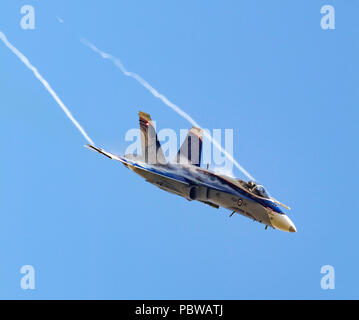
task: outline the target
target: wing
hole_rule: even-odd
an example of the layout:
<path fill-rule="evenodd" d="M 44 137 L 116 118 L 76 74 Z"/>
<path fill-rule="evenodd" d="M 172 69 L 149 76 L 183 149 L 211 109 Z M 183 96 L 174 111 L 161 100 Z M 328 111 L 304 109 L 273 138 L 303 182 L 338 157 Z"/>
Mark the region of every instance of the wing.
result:
<path fill-rule="evenodd" d="M 193 165 L 200 166 L 201 162 L 202 142 L 203 130 L 195 127 L 192 127 L 185 139 L 182 145 L 177 154 L 177 163 L 182 163 L 187 164 L 189 163 Z"/>
<path fill-rule="evenodd" d="M 119 157 L 102 149 L 89 144 L 84 146 L 85 147 L 93 151 L 95 151 L 111 159 L 117 160 L 123 162 L 123 160 Z"/>

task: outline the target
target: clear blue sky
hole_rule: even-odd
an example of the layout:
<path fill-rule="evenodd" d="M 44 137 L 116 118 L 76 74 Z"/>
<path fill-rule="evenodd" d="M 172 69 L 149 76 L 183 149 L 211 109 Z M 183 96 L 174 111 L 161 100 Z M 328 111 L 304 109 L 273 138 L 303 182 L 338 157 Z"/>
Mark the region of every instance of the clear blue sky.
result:
<path fill-rule="evenodd" d="M 134 81 L 80 43 L 80 38 L 85 37 L 104 50 L 120 57 L 127 68 L 138 73 L 207 128 L 234 128 L 234 157 L 276 197 L 293 208 L 289 214 L 299 232 L 290 234 L 270 229 L 241 216 L 228 217 L 230 212 L 187 201 L 155 188 L 117 163 L 82 148 L 86 142 L 37 79 L 4 45 L 0 42 L 0 178 L 0 298 L 38 299 L 42 298 L 195 299 L 358 298 L 359 273 L 358 240 L 359 213 L 357 200 L 358 160 L 358 30 L 359 1 L 265 1 L 75 1 L 5 0 L 0 4 L 0 28 L 40 71 L 97 144 L 112 151 L 123 152 L 127 146 L 124 137 L 127 130 L 137 126 L 138 109 L 151 113 L 159 128 L 186 128 L 191 126 Z M 33 265 L 36 272 L 36 290 L 26 292 L 20 288 L 20 267 L 27 264 Z M 36 29 L 24 31 L 20 27 L 20 7 L 25 4 L 33 5 L 36 11 Z M 326 4 L 333 5 L 336 11 L 336 30 L 322 30 L 320 8 Z M 328 263 L 335 268 L 335 290 L 322 290 L 320 268 Z M 58 23 L 57 15 L 65 21 Z"/>

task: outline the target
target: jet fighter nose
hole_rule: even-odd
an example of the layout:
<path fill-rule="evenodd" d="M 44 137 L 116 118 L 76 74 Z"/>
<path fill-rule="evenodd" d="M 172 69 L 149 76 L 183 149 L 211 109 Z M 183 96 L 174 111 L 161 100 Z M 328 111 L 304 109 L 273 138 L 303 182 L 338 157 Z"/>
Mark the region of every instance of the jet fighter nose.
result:
<path fill-rule="evenodd" d="M 296 228 L 294 224 L 290 219 L 289 217 L 284 214 L 276 214 L 271 221 L 272 226 L 277 229 L 288 232 L 297 232 Z"/>

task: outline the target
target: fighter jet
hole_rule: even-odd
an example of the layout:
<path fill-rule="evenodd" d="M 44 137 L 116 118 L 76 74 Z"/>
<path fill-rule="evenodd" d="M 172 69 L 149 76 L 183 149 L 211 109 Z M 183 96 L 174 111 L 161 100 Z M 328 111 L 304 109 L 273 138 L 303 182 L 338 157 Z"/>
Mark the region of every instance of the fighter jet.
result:
<path fill-rule="evenodd" d="M 266 230 L 268 226 L 273 228 L 288 232 L 296 232 L 296 227 L 287 215 L 279 207 L 290 208 L 269 196 L 264 187 L 254 181 L 246 181 L 217 173 L 201 167 L 201 159 L 203 130 L 192 126 L 177 154 L 176 158 L 171 161 L 167 161 L 157 137 L 156 130 L 149 114 L 139 111 L 139 117 L 141 140 L 141 155 L 129 154 L 122 156 L 116 155 L 92 145 L 84 146 L 111 159 L 119 161 L 129 169 L 141 176 L 148 182 L 163 190 L 180 196 L 190 201 L 198 201 L 215 208 L 223 207 L 232 211 L 230 217 L 237 213 L 261 223 L 265 225 Z"/>

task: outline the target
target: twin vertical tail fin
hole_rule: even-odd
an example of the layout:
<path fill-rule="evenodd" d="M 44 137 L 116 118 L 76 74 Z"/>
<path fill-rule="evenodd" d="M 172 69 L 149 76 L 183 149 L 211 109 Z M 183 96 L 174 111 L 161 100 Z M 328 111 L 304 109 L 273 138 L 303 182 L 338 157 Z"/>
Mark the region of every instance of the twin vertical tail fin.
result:
<path fill-rule="evenodd" d="M 166 164 L 167 162 L 156 133 L 155 123 L 152 120 L 149 114 L 139 111 L 139 120 L 141 137 L 142 155 L 143 161 L 150 164 Z M 203 130 L 195 127 L 192 127 L 178 152 L 176 158 L 177 163 L 200 166 L 201 162 L 202 144 Z"/>
<path fill-rule="evenodd" d="M 145 162 L 151 164 L 166 164 L 167 162 L 162 150 L 161 145 L 157 137 L 155 125 L 152 121 L 150 115 L 139 110 L 139 120 L 141 137 L 142 153 L 142 157 Z"/>
<path fill-rule="evenodd" d="M 202 144 L 203 130 L 195 127 L 192 127 L 185 139 L 180 149 L 177 154 L 177 163 L 188 164 L 197 165 L 195 166 L 200 166 L 201 162 Z"/>

